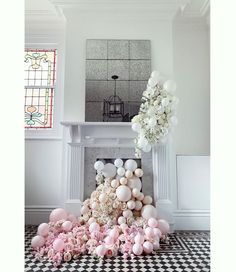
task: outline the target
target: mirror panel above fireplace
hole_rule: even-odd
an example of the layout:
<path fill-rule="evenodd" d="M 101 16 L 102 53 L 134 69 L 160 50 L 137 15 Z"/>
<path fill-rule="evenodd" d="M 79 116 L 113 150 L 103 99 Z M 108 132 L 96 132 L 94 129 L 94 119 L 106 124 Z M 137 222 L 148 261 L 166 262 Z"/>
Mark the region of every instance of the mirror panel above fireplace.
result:
<path fill-rule="evenodd" d="M 150 40 L 107 40 L 89 39 L 86 43 L 86 108 L 85 121 L 90 122 L 130 122 L 133 116 L 138 113 L 142 94 L 146 87 L 151 71 L 151 47 Z M 109 100 L 119 101 L 120 104 L 115 106 L 105 103 Z M 119 77 L 114 81 L 114 75 Z M 116 99 L 114 99 L 114 95 L 117 95 Z M 114 108 L 118 111 L 114 113 Z"/>

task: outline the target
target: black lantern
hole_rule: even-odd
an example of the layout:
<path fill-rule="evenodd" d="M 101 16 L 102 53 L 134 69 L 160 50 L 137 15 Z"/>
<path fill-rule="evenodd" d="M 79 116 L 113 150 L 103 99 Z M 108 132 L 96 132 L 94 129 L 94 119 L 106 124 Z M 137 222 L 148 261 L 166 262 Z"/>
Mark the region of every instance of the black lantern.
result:
<path fill-rule="evenodd" d="M 117 75 L 113 75 L 111 78 L 114 80 L 115 84 L 114 91 L 114 95 L 110 96 L 108 99 L 104 99 L 103 108 L 103 121 L 109 121 L 110 118 L 123 118 L 124 114 L 124 103 L 121 99 L 116 93 L 116 81 L 118 78 L 118 76 Z"/>

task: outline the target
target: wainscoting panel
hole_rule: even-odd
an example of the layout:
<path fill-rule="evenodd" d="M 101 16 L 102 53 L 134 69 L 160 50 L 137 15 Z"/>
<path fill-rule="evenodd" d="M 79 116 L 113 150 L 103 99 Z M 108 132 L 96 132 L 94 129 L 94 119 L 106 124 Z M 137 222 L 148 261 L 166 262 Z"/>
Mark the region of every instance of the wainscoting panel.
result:
<path fill-rule="evenodd" d="M 201 230 L 199 229 L 208 230 L 210 227 L 210 160 L 210 156 L 182 156 L 178 155 L 176 159 L 176 179 L 177 187 L 176 185 L 177 193 L 176 210 L 174 211 L 175 223 L 175 229 L 190 229 Z"/>

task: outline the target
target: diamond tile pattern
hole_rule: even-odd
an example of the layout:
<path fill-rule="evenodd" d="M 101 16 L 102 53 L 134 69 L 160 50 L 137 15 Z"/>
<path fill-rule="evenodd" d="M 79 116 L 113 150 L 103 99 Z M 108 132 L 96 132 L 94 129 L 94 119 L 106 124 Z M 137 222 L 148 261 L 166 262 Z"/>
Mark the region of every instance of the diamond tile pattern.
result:
<path fill-rule="evenodd" d="M 30 244 L 32 237 L 36 234 L 37 226 L 26 226 L 25 231 L 25 271 L 56 272 L 62 271 L 73 272 L 77 271 L 82 272 L 88 271 L 93 272 L 105 271 L 106 272 L 118 271 L 129 272 L 129 271 L 136 272 L 156 272 L 154 271 L 163 272 L 210 272 L 210 241 L 209 232 L 177 232 L 169 235 L 169 242 L 161 245 L 161 249 L 157 252 L 151 255 L 143 256 L 138 256 L 133 259 L 124 260 L 122 256 L 113 257 L 109 259 L 105 259 L 103 263 L 99 263 L 97 259 L 88 255 L 82 256 L 77 260 L 74 260 L 69 263 L 63 263 L 60 268 L 54 268 L 52 264 L 46 260 L 40 262 L 35 260 L 31 252 Z"/>

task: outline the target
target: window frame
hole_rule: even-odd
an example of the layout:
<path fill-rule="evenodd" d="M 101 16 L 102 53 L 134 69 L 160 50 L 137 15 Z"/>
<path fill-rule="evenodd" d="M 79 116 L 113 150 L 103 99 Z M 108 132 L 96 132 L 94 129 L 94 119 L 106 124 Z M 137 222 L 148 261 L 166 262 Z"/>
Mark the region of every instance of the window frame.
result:
<path fill-rule="evenodd" d="M 37 129 L 38 128 L 27 129 L 29 128 L 24 128 L 25 132 L 25 139 L 62 139 L 62 127 L 60 123 L 63 118 L 63 106 L 64 90 L 63 92 L 64 84 L 64 49 L 61 42 L 57 42 L 25 42 L 25 49 L 43 49 L 47 50 L 52 49 L 56 49 L 57 51 L 56 75 L 56 80 L 54 88 L 54 93 L 53 113 L 52 128 L 44 128 L 46 129 L 41 128 Z M 25 121 L 24 124 L 25 126 Z"/>

